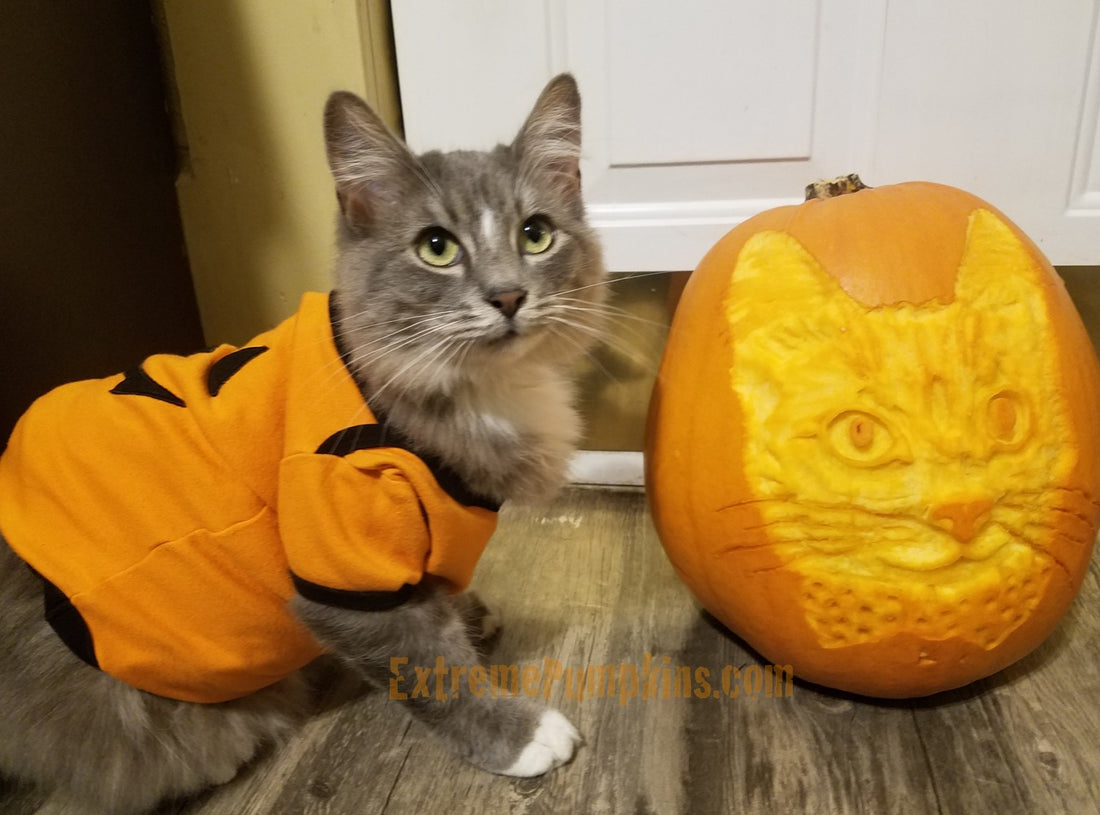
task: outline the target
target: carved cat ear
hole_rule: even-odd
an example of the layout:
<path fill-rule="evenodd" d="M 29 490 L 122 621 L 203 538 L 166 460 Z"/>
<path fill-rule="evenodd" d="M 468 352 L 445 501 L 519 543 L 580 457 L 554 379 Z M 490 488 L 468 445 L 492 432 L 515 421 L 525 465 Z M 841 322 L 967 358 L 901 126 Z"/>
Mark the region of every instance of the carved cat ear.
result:
<path fill-rule="evenodd" d="M 364 101 L 350 92 L 338 91 L 329 97 L 324 114 L 324 131 L 328 162 L 335 181 L 342 214 L 345 221 L 351 228 L 367 226 L 385 206 L 396 203 L 412 169 L 420 167 L 413 154 Z"/>
<path fill-rule="evenodd" d="M 821 266 L 797 240 L 786 233 L 775 231 L 765 231 L 754 234 L 744 245 L 739 255 L 728 296 L 728 316 L 740 336 L 778 320 L 784 320 L 793 313 L 819 313 L 823 309 L 836 307 L 858 309 L 858 305 Z"/>
<path fill-rule="evenodd" d="M 955 295 L 958 302 L 978 306 L 985 309 L 1036 303 L 1035 294 L 1049 282 L 1044 272 L 1012 229 L 993 213 L 984 209 L 977 209 L 970 215 L 966 244 L 956 279 Z"/>
<path fill-rule="evenodd" d="M 550 81 L 540 95 L 534 107 L 513 143 L 513 149 L 519 159 L 522 177 L 534 174 L 553 189 L 567 196 L 580 196 L 580 172 L 579 165 L 581 141 L 580 114 L 580 97 L 575 80 L 568 74 L 561 74 Z"/>

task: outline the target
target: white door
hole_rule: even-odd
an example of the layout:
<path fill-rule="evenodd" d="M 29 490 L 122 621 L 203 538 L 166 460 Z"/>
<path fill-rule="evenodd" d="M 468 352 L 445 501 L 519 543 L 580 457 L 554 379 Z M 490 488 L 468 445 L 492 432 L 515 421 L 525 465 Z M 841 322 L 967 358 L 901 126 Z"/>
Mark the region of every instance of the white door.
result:
<path fill-rule="evenodd" d="M 988 200 L 1018 222 L 1056 264 L 1100 264 L 1100 55 L 1097 42 L 1098 2 L 1084 0 L 676 0 L 394 0 L 392 5 L 406 136 L 414 149 L 486 146 L 511 139 L 544 82 L 557 71 L 572 71 L 580 83 L 584 104 L 584 177 L 590 216 L 602 236 L 612 271 L 688 270 L 728 228 L 763 209 L 800 200 L 806 182 L 856 171 L 872 186 L 921 179 L 959 186 Z"/>

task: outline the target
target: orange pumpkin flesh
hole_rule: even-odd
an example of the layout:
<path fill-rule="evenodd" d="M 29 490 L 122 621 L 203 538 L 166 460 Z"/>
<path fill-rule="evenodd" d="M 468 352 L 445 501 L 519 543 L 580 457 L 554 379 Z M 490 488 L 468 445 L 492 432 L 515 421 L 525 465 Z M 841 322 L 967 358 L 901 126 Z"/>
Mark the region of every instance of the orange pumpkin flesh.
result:
<path fill-rule="evenodd" d="M 650 505 L 662 543 L 677 572 L 709 611 L 771 662 L 793 665 L 796 676 L 834 688 L 880 697 L 916 697 L 963 685 L 998 671 L 1031 651 L 1053 630 L 1075 596 L 1086 571 L 1100 513 L 1100 437 L 1091 427 L 1100 412 L 1100 368 L 1085 331 L 1055 271 L 1019 229 L 981 199 L 949 187 L 915 181 L 767 211 L 732 230 L 708 253 L 690 279 L 676 313 L 651 406 L 646 462 Z"/>

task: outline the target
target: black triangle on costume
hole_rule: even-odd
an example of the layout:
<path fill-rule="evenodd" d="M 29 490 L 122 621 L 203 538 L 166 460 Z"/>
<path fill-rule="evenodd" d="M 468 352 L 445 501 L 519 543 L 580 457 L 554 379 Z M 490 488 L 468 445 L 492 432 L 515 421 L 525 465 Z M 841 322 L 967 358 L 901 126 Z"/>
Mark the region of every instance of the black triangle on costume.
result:
<path fill-rule="evenodd" d="M 159 400 L 180 407 L 186 407 L 185 401 L 158 383 L 142 368 L 138 367 L 127 372 L 124 379 L 115 386 L 110 392 L 117 395 L 130 395 L 143 396 Z"/>
<path fill-rule="evenodd" d="M 215 397 L 228 380 L 242 369 L 249 362 L 268 350 L 268 346 L 252 346 L 239 349 L 217 360 L 210 368 L 207 375 L 207 388 L 211 397 Z"/>

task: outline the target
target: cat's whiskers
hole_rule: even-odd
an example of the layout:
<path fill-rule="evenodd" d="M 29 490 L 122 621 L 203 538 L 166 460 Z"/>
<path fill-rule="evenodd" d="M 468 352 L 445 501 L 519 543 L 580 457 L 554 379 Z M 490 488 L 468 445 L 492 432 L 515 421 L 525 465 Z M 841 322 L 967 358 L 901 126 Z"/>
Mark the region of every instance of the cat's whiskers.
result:
<path fill-rule="evenodd" d="M 1049 539 L 1049 532 L 1058 530 L 1053 525 L 1049 526 L 1035 523 L 1011 523 L 995 522 L 995 525 L 1004 531 L 1010 539 L 1019 544 L 1023 544 L 1035 552 L 1045 554 L 1043 541 Z"/>
<path fill-rule="evenodd" d="M 627 320 L 644 325 L 667 329 L 668 323 L 642 317 L 622 308 L 606 303 L 599 303 L 579 298 L 563 297 L 553 294 L 549 299 L 553 306 L 588 313 L 592 313 L 612 321 Z"/>
<path fill-rule="evenodd" d="M 650 373 L 656 373 L 657 365 L 652 354 L 647 352 L 640 346 L 644 343 L 648 344 L 648 338 L 634 327 L 621 323 L 622 317 L 635 317 L 626 313 L 619 315 L 607 310 L 606 306 L 582 307 L 566 303 L 554 303 L 549 306 L 543 316 L 547 319 L 565 324 L 575 328 L 603 345 L 620 354 L 642 369 Z M 629 333 L 629 337 L 606 329 L 608 322 Z M 634 318 L 639 321 L 664 328 L 662 323 Z"/>
<path fill-rule="evenodd" d="M 593 283 L 568 289 L 564 289 L 554 293 L 554 296 L 559 296 L 573 294 L 577 292 L 604 286 L 609 286 L 615 283 L 653 276 L 667 275 L 668 272 L 658 271 L 660 272 L 642 272 L 630 274 L 622 274 L 611 277 L 608 277 Z"/>
<path fill-rule="evenodd" d="M 347 356 L 349 360 L 368 345 L 386 342 L 402 333 L 432 321 L 453 315 L 454 309 L 448 308 L 415 317 L 403 317 L 376 323 L 369 323 L 369 329 L 402 323 L 401 327 L 382 336 L 361 343 L 349 352 Z M 338 344 L 342 340 L 361 338 L 365 328 L 351 325 L 353 321 L 369 313 L 369 308 L 356 314 L 341 318 L 340 325 L 334 325 L 331 336 L 324 336 L 312 341 L 317 344 L 327 344 L 335 340 Z M 337 356 L 328 361 L 316 375 L 325 374 L 325 378 L 317 384 L 322 388 L 327 387 L 337 379 L 348 374 L 344 356 Z"/>
<path fill-rule="evenodd" d="M 999 505 L 1012 523 L 1003 524 L 1010 533 L 1015 529 L 1027 533 L 1033 528 L 1038 530 L 1036 537 L 1039 542 L 1053 532 L 1074 540 L 1082 546 L 1092 539 L 1092 523 L 1089 510 L 1090 498 L 1080 490 L 1055 487 L 1050 489 L 1023 493 L 1014 493 L 1012 498 L 1003 499 Z M 1067 518 L 1076 521 L 1079 528 L 1079 536 L 1073 537 L 1064 529 Z M 1040 546 L 1035 540 L 1030 545 Z M 1066 499 L 1070 499 L 1066 507 Z"/>
<path fill-rule="evenodd" d="M 341 318 L 340 328 L 334 328 L 333 335 L 337 340 L 360 337 L 365 333 L 372 332 L 381 327 L 399 325 L 396 329 L 371 341 L 376 342 L 384 341 L 388 338 L 429 323 L 437 323 L 442 320 L 453 320 L 458 312 L 452 305 L 438 310 L 420 314 L 404 316 L 379 322 L 356 323 L 370 313 L 371 309 L 365 309 L 357 314 Z"/>
<path fill-rule="evenodd" d="M 376 400 L 381 396 L 393 385 L 397 382 L 402 381 L 410 370 L 416 369 L 414 373 L 405 383 L 402 395 L 408 392 L 417 382 L 417 378 L 424 375 L 429 368 L 434 366 L 436 371 L 441 368 L 436 364 L 445 351 L 458 347 L 465 341 L 451 333 L 431 343 L 414 355 L 389 377 L 383 385 L 371 389 L 371 397 Z M 421 332 L 421 337 L 427 333 L 437 333 L 454 327 L 450 325 L 438 326 L 431 332 Z M 402 348 L 408 343 L 402 343 Z M 388 352 L 392 355 L 393 351 Z"/>
<path fill-rule="evenodd" d="M 434 319 L 448 316 L 455 312 L 453 308 L 449 307 L 439 311 L 414 316 L 416 317 L 404 316 L 378 322 L 370 322 L 367 326 L 371 329 L 402 323 L 402 328 L 412 327 Z M 370 313 L 370 310 L 364 310 L 357 314 L 342 318 L 340 327 L 333 330 L 333 338 L 342 339 L 361 332 L 365 326 L 359 326 L 352 324 L 357 320 Z M 323 337 L 317 342 L 326 342 L 329 338 Z"/>
<path fill-rule="evenodd" d="M 457 320 L 447 323 L 437 323 L 426 328 L 422 328 L 410 335 L 405 335 L 403 329 L 362 344 L 349 353 L 349 365 L 358 369 L 362 369 L 374 362 L 405 348 L 410 345 L 419 344 L 424 338 L 440 333 L 449 331 L 458 325 Z M 373 347 L 383 342 L 388 343 L 380 348 Z"/>
<path fill-rule="evenodd" d="M 611 380 L 617 383 L 622 383 L 593 353 L 591 348 L 578 340 L 569 333 L 562 330 L 557 325 L 547 326 L 547 331 L 550 336 L 563 340 L 575 348 L 597 368 Z"/>
<path fill-rule="evenodd" d="M 613 381 L 622 382 L 599 361 L 595 353 L 596 348 L 602 345 L 616 352 L 639 368 L 649 373 L 655 373 L 656 368 L 653 362 L 637 348 L 620 338 L 606 335 L 600 328 L 579 323 L 561 315 L 547 315 L 545 319 L 553 335 L 563 339 L 567 338 Z M 586 343 L 582 339 L 592 341 Z"/>
<path fill-rule="evenodd" d="M 404 345 L 414 342 L 436 329 L 422 329 L 411 337 L 400 337 L 406 327 L 377 338 L 363 343 L 348 351 L 347 359 L 337 358 L 328 362 L 323 370 L 317 373 L 326 373 L 325 378 L 319 383 L 319 387 L 335 386 L 337 380 L 349 374 L 348 368 L 360 370 L 382 356 L 397 350 Z M 373 348 L 377 343 L 389 343 L 381 348 Z M 418 324 L 427 321 L 422 319 Z"/>
<path fill-rule="evenodd" d="M 1084 490 L 1076 488 L 1059 485 L 1052 485 L 1052 486 L 1036 490 L 1024 490 L 1022 489 L 1014 490 L 1012 494 L 1021 496 L 1030 495 L 1043 495 L 1049 492 L 1054 492 L 1071 496 L 1077 500 L 1083 501 L 1094 507 L 1100 506 L 1100 498 L 1099 498 Z"/>
<path fill-rule="evenodd" d="M 437 344 L 438 351 L 427 359 L 421 361 L 396 395 L 396 399 L 401 400 L 412 394 L 414 397 L 423 393 L 439 393 L 448 390 L 447 383 L 438 381 L 438 377 L 444 372 L 452 371 L 457 367 L 455 363 L 457 358 L 467 352 L 471 344 L 467 341 L 444 341 Z"/>

